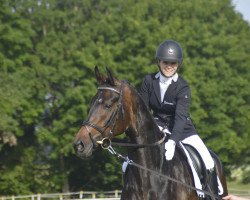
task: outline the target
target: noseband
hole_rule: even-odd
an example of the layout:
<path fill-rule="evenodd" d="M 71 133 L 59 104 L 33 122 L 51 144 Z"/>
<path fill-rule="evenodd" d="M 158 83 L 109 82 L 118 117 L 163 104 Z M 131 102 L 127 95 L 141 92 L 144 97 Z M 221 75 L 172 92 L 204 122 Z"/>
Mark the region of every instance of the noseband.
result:
<path fill-rule="evenodd" d="M 103 140 L 110 141 L 110 139 L 113 135 L 113 131 L 115 126 L 118 115 L 119 112 L 122 107 L 122 89 L 123 85 L 122 83 L 120 90 L 121 91 L 119 91 L 114 88 L 106 86 L 101 86 L 96 89 L 101 90 L 108 90 L 116 93 L 119 94 L 119 98 L 118 100 L 116 109 L 114 111 L 103 127 L 101 127 L 93 123 L 92 123 L 88 120 L 84 121 L 82 125 L 83 126 L 88 126 L 93 128 L 101 134 L 103 138 Z M 89 133 L 90 138 L 95 147 L 97 145 L 92 136 L 90 131 L 87 129 Z M 107 128 L 108 128 L 111 127 L 109 132 L 107 134 L 106 132 Z M 123 117 L 123 113 L 122 111 L 122 115 Z"/>

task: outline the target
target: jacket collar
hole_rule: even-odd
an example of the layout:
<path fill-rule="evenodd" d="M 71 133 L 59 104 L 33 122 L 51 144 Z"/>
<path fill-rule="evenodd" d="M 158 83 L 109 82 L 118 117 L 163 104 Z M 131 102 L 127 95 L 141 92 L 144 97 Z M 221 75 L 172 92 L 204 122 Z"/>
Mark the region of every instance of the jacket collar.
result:
<path fill-rule="evenodd" d="M 156 96 L 159 103 L 160 105 L 161 103 L 161 96 L 159 82 L 160 77 L 161 73 L 159 71 L 155 76 L 155 78 L 153 82 L 153 84 L 154 92 Z M 174 82 L 175 83 L 177 82 L 178 78 L 178 74 L 176 73 L 173 77 L 169 78 L 172 79 L 170 83 Z M 168 87 L 168 91 L 171 91 L 175 89 L 176 88 L 176 84 L 170 84 L 169 89 Z"/>
<path fill-rule="evenodd" d="M 175 73 L 174 76 L 173 76 L 169 78 L 165 77 L 159 72 L 155 75 L 156 80 L 157 79 L 159 78 L 161 82 L 164 82 L 162 83 L 167 82 L 170 80 L 170 79 L 174 81 L 175 83 L 177 81 L 178 77 L 178 73 Z M 171 81 L 170 82 L 171 84 Z"/>

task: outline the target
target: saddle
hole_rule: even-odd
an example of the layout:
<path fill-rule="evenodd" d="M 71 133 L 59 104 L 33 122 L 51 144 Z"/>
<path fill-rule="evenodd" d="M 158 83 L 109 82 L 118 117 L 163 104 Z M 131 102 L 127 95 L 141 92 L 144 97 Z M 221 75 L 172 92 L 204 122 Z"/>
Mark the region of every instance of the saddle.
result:
<path fill-rule="evenodd" d="M 211 175 L 207 174 L 209 173 L 208 170 L 207 170 L 203 160 L 199 153 L 195 148 L 190 145 L 186 144 L 183 144 L 188 152 L 193 164 L 193 166 L 199 178 L 203 189 L 206 190 L 207 190 L 208 186 L 208 184 L 210 188 L 212 183 L 216 188 L 217 186 L 217 181 L 216 183 L 216 187 L 214 182 L 211 182 Z M 210 154 L 212 157 L 216 166 L 218 163 L 216 162 L 218 159 L 217 155 L 212 151 L 209 149 L 208 149 Z M 204 198 L 210 200 L 212 199 L 208 196 L 207 196 Z M 201 199 L 203 199 L 202 197 Z M 216 177 L 216 174 L 215 175 Z"/>
<path fill-rule="evenodd" d="M 193 166 L 197 173 L 201 182 L 203 188 L 205 188 L 205 187 L 207 183 L 207 171 L 204 163 L 202 158 L 199 153 L 195 148 L 190 145 L 186 144 L 183 144 L 188 152 L 193 163 Z"/>

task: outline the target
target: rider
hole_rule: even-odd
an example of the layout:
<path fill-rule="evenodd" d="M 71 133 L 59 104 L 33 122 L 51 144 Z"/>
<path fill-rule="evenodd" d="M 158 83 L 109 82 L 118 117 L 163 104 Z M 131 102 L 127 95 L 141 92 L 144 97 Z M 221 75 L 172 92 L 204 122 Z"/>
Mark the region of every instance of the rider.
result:
<path fill-rule="evenodd" d="M 171 40 L 167 40 L 160 44 L 156 52 L 156 60 L 159 72 L 147 75 L 145 77 L 140 89 L 140 93 L 149 109 L 153 111 L 153 115 L 159 127 L 162 132 L 170 134 L 170 137 L 165 146 L 166 151 L 165 156 L 167 160 L 171 160 L 174 155 L 176 143 L 182 143 L 192 145 L 200 154 L 208 172 L 208 176 L 209 184 L 212 189 L 214 194 L 218 195 L 218 188 L 217 177 L 214 166 L 215 166 L 213 159 L 208 150 L 201 139 L 198 135 L 189 114 L 189 108 L 191 97 L 190 89 L 188 84 L 177 72 L 181 65 L 183 60 L 183 55 L 181 46 L 175 41 Z"/>

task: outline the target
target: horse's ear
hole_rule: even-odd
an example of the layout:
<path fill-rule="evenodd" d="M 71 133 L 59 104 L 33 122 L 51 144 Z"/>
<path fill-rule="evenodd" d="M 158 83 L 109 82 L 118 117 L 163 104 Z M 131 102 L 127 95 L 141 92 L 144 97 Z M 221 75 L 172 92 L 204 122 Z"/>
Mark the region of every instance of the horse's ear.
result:
<path fill-rule="evenodd" d="M 102 85 L 100 84 L 104 84 L 102 83 L 106 80 L 104 80 L 104 76 L 100 73 L 99 69 L 96 65 L 95 68 L 95 73 L 96 79 L 98 83 L 98 84 Z"/>
<path fill-rule="evenodd" d="M 115 78 L 113 76 L 111 71 L 106 67 L 106 71 L 107 71 L 108 78 L 110 85 L 114 86 L 115 84 Z"/>

